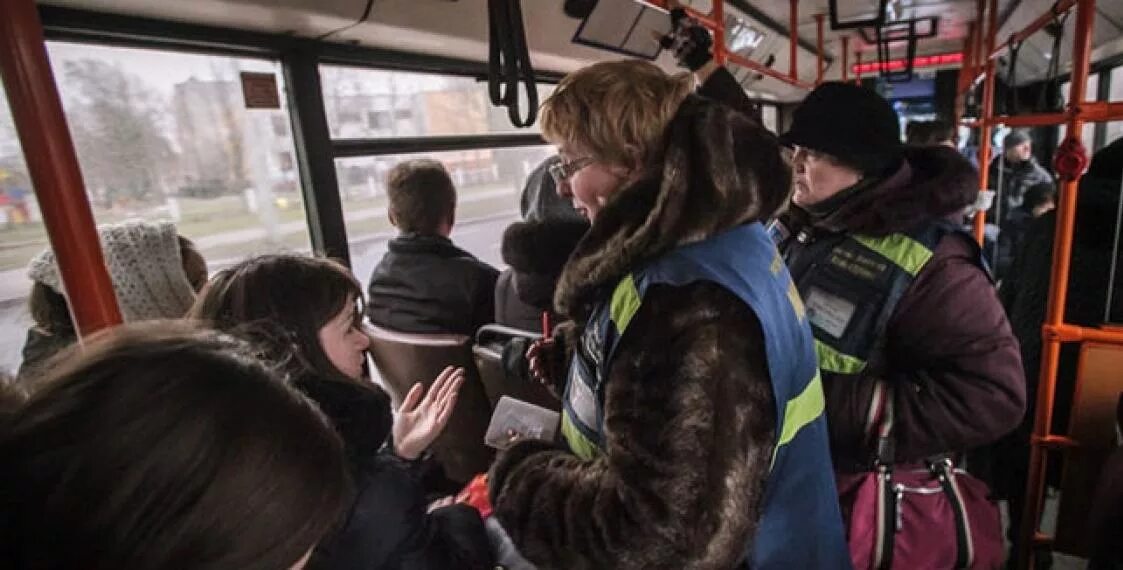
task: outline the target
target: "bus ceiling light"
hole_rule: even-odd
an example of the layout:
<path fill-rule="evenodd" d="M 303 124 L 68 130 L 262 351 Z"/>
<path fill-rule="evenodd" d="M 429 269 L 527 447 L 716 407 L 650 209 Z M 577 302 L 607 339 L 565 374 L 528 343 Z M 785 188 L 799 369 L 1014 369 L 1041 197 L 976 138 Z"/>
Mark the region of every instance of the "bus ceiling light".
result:
<path fill-rule="evenodd" d="M 913 57 L 913 68 L 923 68 L 959 64 L 963 63 L 964 57 L 962 51 L 942 54 Z M 906 68 L 908 61 L 904 59 L 893 59 L 883 63 L 875 62 L 862 63 L 853 65 L 851 70 L 856 74 L 866 74 L 875 73 L 883 70 L 887 71 L 902 70 Z"/>

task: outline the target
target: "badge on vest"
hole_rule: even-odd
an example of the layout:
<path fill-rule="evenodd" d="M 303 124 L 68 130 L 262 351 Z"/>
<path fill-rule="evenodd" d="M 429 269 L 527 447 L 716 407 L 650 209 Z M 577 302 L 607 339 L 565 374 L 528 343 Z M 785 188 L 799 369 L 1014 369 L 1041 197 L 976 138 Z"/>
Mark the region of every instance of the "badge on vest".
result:
<path fill-rule="evenodd" d="M 804 301 L 807 317 L 809 322 L 835 338 L 841 338 L 856 310 L 855 304 L 841 297 L 826 292 L 818 288 L 811 287 Z"/>

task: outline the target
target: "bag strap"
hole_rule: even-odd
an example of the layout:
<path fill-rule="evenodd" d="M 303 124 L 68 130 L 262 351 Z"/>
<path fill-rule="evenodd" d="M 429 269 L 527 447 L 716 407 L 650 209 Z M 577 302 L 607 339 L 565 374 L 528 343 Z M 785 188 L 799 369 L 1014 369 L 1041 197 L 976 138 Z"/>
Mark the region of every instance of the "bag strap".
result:
<path fill-rule="evenodd" d="M 957 539 L 957 554 L 956 569 L 966 569 L 971 567 L 974 561 L 974 546 L 971 534 L 970 522 L 964 501 L 957 482 L 951 459 L 946 457 L 941 460 L 930 463 L 930 467 L 937 478 L 953 510 Z"/>

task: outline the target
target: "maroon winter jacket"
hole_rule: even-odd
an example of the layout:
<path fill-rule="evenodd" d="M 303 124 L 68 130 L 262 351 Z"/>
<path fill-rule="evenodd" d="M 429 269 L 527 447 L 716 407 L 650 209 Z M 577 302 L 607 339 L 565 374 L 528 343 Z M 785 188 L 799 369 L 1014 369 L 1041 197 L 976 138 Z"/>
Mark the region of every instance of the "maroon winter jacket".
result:
<path fill-rule="evenodd" d="M 857 469 L 869 464 L 875 449 L 866 434 L 871 398 L 877 380 L 886 380 L 895 393 L 895 457 L 898 462 L 919 460 L 938 453 L 965 451 L 994 441 L 1018 426 L 1025 409 L 1025 383 L 1018 346 L 989 275 L 977 264 L 977 249 L 967 236 L 952 233 L 940 241 L 931 258 L 905 292 L 888 323 L 886 334 L 886 364 L 881 372 L 869 371 L 857 378 L 823 374 L 834 459 L 838 469 Z M 904 163 L 892 176 L 842 197 L 841 202 L 813 215 L 796 207 L 785 219 L 793 233 L 810 224 L 813 232 L 848 233 L 881 236 L 908 230 L 933 220 L 958 218 L 977 193 L 977 175 L 971 165 L 950 148 L 908 148 Z"/>

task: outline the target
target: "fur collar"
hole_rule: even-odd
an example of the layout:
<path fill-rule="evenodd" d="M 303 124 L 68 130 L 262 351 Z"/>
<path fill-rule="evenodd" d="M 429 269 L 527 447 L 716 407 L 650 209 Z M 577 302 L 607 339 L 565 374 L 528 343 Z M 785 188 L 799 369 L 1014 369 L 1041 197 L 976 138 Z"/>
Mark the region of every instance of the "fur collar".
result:
<path fill-rule="evenodd" d="M 875 185 L 854 194 L 832 212 L 814 221 L 813 225 L 833 232 L 848 232 L 872 235 L 885 235 L 910 229 L 923 222 L 951 217 L 961 213 L 974 202 L 978 193 L 978 175 L 971 163 L 951 148 L 934 147 L 908 147 L 902 164 L 894 173 Z M 793 210 L 793 218 L 799 218 Z"/>
<path fill-rule="evenodd" d="M 790 168 L 783 158 L 777 138 L 755 122 L 728 107 L 692 95 L 685 100 L 666 130 L 663 151 L 638 181 L 618 191 L 601 212 L 566 264 L 554 300 L 559 311 L 581 324 L 587 319 L 595 303 L 628 272 L 636 269 L 676 247 L 697 242 L 744 223 L 769 219 L 786 204 L 792 190 Z"/>

